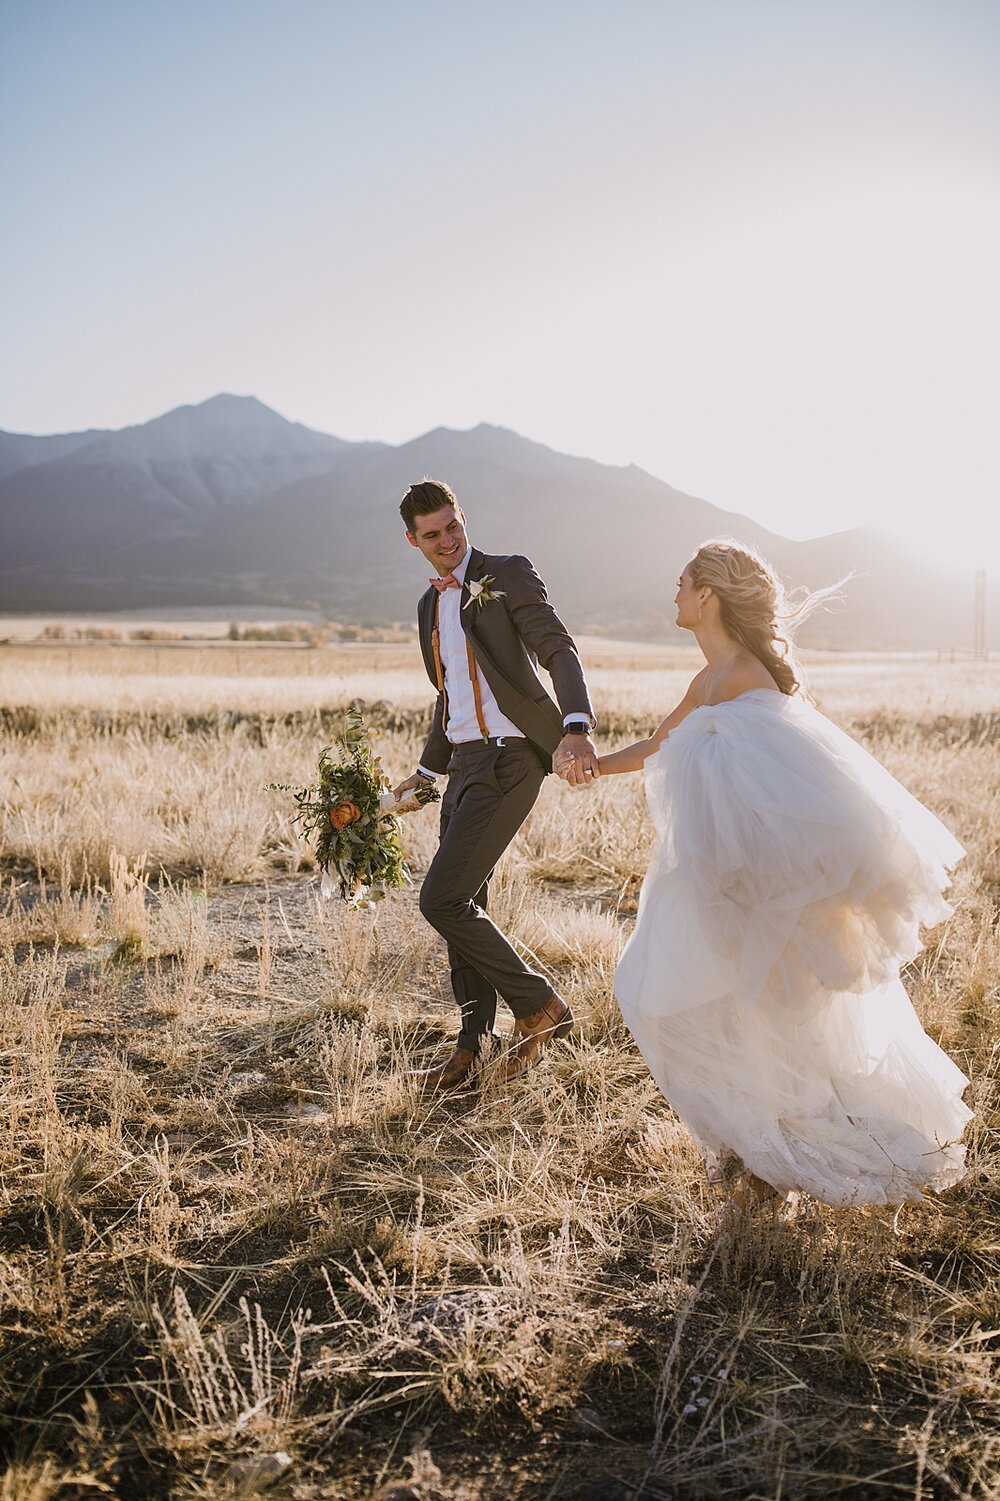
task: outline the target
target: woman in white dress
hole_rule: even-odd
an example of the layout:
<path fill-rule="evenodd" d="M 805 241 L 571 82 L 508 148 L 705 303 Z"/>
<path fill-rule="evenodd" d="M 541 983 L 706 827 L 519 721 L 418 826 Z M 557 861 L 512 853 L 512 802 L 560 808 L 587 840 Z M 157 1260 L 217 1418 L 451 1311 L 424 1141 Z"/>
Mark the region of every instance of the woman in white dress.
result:
<path fill-rule="evenodd" d="M 963 1130 L 971 1113 L 960 1097 L 969 1080 L 923 1031 L 900 979 L 900 967 L 920 952 L 919 926 L 936 924 L 951 912 L 942 895 L 963 849 L 952 835 L 873 758 L 801 697 L 793 656 L 779 630 L 783 619 L 780 587 L 765 560 L 735 542 L 703 544 L 679 579 L 677 624 L 694 632 L 707 663 L 651 738 L 599 758 L 600 776 L 645 770 L 648 805 L 658 833 L 632 934 L 616 971 L 615 992 L 624 1016 L 660 1089 L 692 1133 L 716 1177 L 743 1173 L 757 1198 L 802 1190 L 829 1204 L 898 1203 L 956 1182 L 964 1172 Z M 811 596 L 799 618 L 822 596 Z"/>

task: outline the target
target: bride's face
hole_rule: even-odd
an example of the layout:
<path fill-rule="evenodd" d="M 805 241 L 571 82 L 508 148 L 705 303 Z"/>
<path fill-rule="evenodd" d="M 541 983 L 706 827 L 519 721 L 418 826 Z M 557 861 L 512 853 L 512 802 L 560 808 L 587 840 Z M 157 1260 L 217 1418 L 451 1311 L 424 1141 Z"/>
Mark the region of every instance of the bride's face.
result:
<path fill-rule="evenodd" d="M 692 629 L 699 622 L 700 592 L 694 586 L 690 564 L 680 576 L 674 602 L 677 607 L 676 624 L 682 628 Z"/>

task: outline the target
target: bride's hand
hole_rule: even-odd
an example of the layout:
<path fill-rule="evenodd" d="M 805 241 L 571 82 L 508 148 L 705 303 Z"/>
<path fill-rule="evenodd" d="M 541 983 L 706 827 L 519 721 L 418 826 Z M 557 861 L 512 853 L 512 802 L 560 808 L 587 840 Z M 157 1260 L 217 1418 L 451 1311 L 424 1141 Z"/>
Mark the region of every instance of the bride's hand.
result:
<path fill-rule="evenodd" d="M 571 771 L 575 764 L 575 758 L 570 752 L 557 749 L 553 757 L 553 770 L 562 780 L 571 781 Z"/>

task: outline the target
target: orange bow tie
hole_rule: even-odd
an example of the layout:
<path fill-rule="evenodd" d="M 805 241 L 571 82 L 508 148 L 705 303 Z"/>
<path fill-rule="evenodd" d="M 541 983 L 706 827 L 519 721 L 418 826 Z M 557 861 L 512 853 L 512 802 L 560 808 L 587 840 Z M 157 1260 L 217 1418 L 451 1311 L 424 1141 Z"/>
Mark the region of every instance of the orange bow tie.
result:
<path fill-rule="evenodd" d="M 434 577 L 429 580 L 430 584 L 436 589 L 439 595 L 449 588 L 454 588 L 461 589 L 462 585 L 452 572 L 443 576 Z"/>

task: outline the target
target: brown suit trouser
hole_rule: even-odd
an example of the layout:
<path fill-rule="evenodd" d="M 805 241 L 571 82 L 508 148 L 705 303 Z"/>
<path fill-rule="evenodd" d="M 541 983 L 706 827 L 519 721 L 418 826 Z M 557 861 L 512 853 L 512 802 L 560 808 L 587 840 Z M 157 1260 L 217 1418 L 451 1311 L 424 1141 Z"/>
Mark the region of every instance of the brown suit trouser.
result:
<path fill-rule="evenodd" d="M 428 870 L 420 894 L 420 911 L 447 942 L 453 990 L 462 1015 L 458 1045 L 477 1052 L 482 1036 L 493 1031 L 498 993 L 518 1018 L 539 1010 L 553 992 L 551 984 L 526 964 L 486 912 L 489 884 L 495 866 L 533 807 L 545 774 L 537 754 L 526 740 L 508 739 L 503 746 L 475 741 L 455 746 L 449 763 L 447 788 L 442 801 L 440 846 Z"/>

